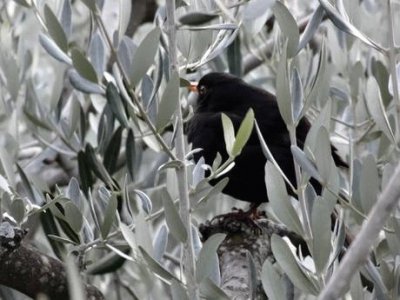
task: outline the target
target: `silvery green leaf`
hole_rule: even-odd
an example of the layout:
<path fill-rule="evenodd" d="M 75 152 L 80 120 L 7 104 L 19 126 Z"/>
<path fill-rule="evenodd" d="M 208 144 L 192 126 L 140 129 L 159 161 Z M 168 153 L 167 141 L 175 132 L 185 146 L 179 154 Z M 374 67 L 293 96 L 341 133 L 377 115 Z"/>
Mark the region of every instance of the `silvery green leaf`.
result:
<path fill-rule="evenodd" d="M 228 156 L 233 156 L 232 152 L 234 144 L 235 144 L 235 133 L 233 124 L 229 117 L 225 114 L 221 112 L 221 117 L 223 129 L 225 145 L 227 153 L 230 155 Z"/>
<path fill-rule="evenodd" d="M 280 237 L 274 234 L 271 239 L 271 245 L 273 254 L 277 261 L 284 271 L 288 276 L 295 286 L 304 292 L 314 295 L 318 295 L 318 289 L 302 270 L 299 266 L 297 261 L 289 247 L 287 243 Z"/>
<path fill-rule="evenodd" d="M 392 76 L 390 73 L 388 83 L 388 89 L 390 93 L 392 96 L 394 95 L 393 90 L 393 85 Z M 396 67 L 396 76 L 398 81 L 400 77 L 400 64 L 397 64 Z M 377 79 L 381 79 L 379 77 L 375 76 Z M 383 69 L 387 71 L 388 70 L 384 67 Z M 399 87 L 400 82 L 398 82 L 397 84 Z"/>
<path fill-rule="evenodd" d="M 232 147 L 232 156 L 235 157 L 239 155 L 246 144 L 250 136 L 253 131 L 254 123 L 254 111 L 250 108 L 246 114 L 245 117 L 241 123 L 236 136 L 234 140 L 234 143 Z"/>
<path fill-rule="evenodd" d="M 143 102 L 143 106 L 147 108 L 153 95 L 154 85 L 152 80 L 151 77 L 146 74 L 145 74 L 142 79 L 141 86 L 141 93 L 142 91 L 141 97 Z"/>
<path fill-rule="evenodd" d="M 165 218 L 169 229 L 174 238 L 178 241 L 185 243 L 187 239 L 187 233 L 186 229 L 176 208 L 168 192 L 164 192 L 162 196 L 164 210 L 165 212 Z"/>
<path fill-rule="evenodd" d="M 86 271 L 85 269 L 85 273 L 92 275 L 99 275 L 114 272 L 117 270 L 125 263 L 126 259 L 117 254 L 113 251 L 112 251 L 94 262 L 93 263 L 88 265 Z M 129 247 L 125 247 L 120 250 L 121 251 L 128 256 L 130 249 Z"/>
<path fill-rule="evenodd" d="M 316 146 L 314 151 L 315 161 L 318 171 L 319 175 L 322 177 L 324 182 L 328 182 L 331 170 L 333 160 L 331 154 L 331 146 L 329 137 L 329 133 L 325 127 L 321 126 L 319 129 L 316 140 Z"/>
<path fill-rule="evenodd" d="M 173 279 L 171 282 L 171 286 L 170 288 L 171 290 L 172 300 L 189 300 L 189 298 L 185 286 L 183 285 L 179 282 Z"/>
<path fill-rule="evenodd" d="M 277 84 L 277 89 L 276 93 L 279 110 L 282 117 L 285 122 L 285 124 L 289 126 L 293 125 L 293 117 L 291 100 L 292 98 L 290 92 L 288 75 L 288 71 L 286 51 L 286 46 L 285 46 L 281 55 L 278 67 L 277 80 L 276 78 Z M 283 5 L 282 3 L 278 6 Z"/>
<path fill-rule="evenodd" d="M 126 141 L 126 167 L 130 176 L 130 180 L 134 180 L 136 169 L 135 171 L 136 162 L 135 164 L 136 148 L 134 134 L 132 129 L 129 129 L 128 134 Z"/>
<path fill-rule="evenodd" d="M 371 66 L 372 72 L 374 76 L 378 83 L 382 98 L 383 103 L 385 107 L 389 104 L 392 99 L 393 93 L 391 76 L 388 69 L 384 63 L 380 60 L 376 59 L 372 59 Z M 352 81 L 356 83 L 356 88 L 358 88 L 359 84 L 359 78 L 364 76 L 364 68 L 360 62 L 358 62 L 355 67 L 355 71 L 353 77 L 355 77 Z M 397 78 L 400 79 L 400 67 L 399 63 L 396 67 L 397 73 Z M 359 89 L 354 89 L 354 92 L 358 91 Z"/>
<path fill-rule="evenodd" d="M 369 155 L 363 158 L 362 165 L 360 183 L 359 189 L 361 201 L 361 204 L 364 210 L 364 212 L 368 213 L 376 203 L 379 190 L 380 181 L 377 167 L 375 159 L 373 155 L 369 153 Z"/>
<path fill-rule="evenodd" d="M 261 275 L 261 279 L 264 290 L 269 299 L 274 300 L 278 300 L 285 299 L 286 297 L 285 289 L 280 275 L 272 264 L 269 260 L 265 260 L 262 267 Z"/>
<path fill-rule="evenodd" d="M 290 12 L 284 4 L 280 1 L 276 1 L 272 9 L 275 16 L 282 32 L 287 39 L 287 57 L 290 58 L 296 55 L 299 43 L 299 30 L 296 22 L 294 18 Z"/>
<path fill-rule="evenodd" d="M 225 238 L 226 234 L 217 233 L 208 238 L 206 242 L 204 243 L 202 248 L 198 256 L 196 264 L 196 277 L 198 282 L 202 282 L 203 279 L 209 276 L 214 268 L 216 263 L 215 259 L 215 255 L 218 248 Z"/>
<path fill-rule="evenodd" d="M 156 125 L 157 130 L 159 131 L 165 127 L 171 119 L 176 110 L 179 106 L 179 78 L 178 74 L 175 70 L 171 75 L 170 81 L 168 82 L 166 87 L 163 93 L 161 100 L 159 104 Z"/>
<path fill-rule="evenodd" d="M 98 83 L 98 80 L 96 72 L 92 65 L 89 61 L 78 49 L 75 48 L 71 50 L 71 55 L 74 68 L 75 68 L 82 77 L 94 83 Z"/>
<path fill-rule="evenodd" d="M 87 243 L 92 242 L 94 239 L 94 234 L 90 224 L 89 224 L 88 220 L 84 217 L 83 218 L 83 232 L 84 242 Z"/>
<path fill-rule="evenodd" d="M 76 233 L 79 233 L 82 227 L 83 222 L 83 218 L 82 214 L 80 210 L 72 201 L 65 203 L 64 208 L 64 212 L 65 218 L 68 223 L 71 227 Z"/>
<path fill-rule="evenodd" d="M 127 254 L 123 251 L 114 246 L 110 245 L 112 244 L 106 243 L 105 246 L 111 250 L 122 258 L 126 259 L 124 260 L 134 261 L 132 257 Z"/>
<path fill-rule="evenodd" d="M 96 0 L 82 0 L 82 1 L 94 14 L 96 11 Z"/>
<path fill-rule="evenodd" d="M 137 245 L 138 245 L 143 248 L 148 252 L 146 253 L 153 253 L 152 237 L 152 233 L 150 231 L 150 227 L 143 214 L 139 211 L 140 212 L 135 215 L 134 223 L 135 221 L 135 238 Z"/>
<path fill-rule="evenodd" d="M 83 281 L 80 275 L 77 267 L 75 264 L 74 260 L 74 256 L 67 256 L 65 266 L 66 264 L 66 270 L 68 282 L 68 285 L 69 295 L 71 299 L 82 300 L 83 300 L 87 299 L 85 294 L 83 285 Z"/>
<path fill-rule="evenodd" d="M 271 12 L 270 10 L 271 6 L 275 3 L 275 0 L 253 0 L 246 3 L 243 13 L 243 26 L 246 28 L 247 32 L 251 33 L 251 36 L 254 36 L 258 34 L 266 23 L 267 19 Z"/>
<path fill-rule="evenodd" d="M 230 45 L 228 46 L 227 51 L 227 59 L 228 63 L 229 73 L 234 75 L 238 77 L 242 77 L 243 73 L 243 65 L 242 63 L 243 57 L 241 53 L 241 39 L 239 35 L 238 35 Z"/>
<path fill-rule="evenodd" d="M 324 83 L 325 74 L 327 71 L 327 48 L 325 40 L 323 40 L 320 51 L 319 58 L 318 66 L 310 91 L 306 97 L 306 102 L 305 100 L 303 111 L 307 111 L 310 106 L 314 103 L 316 102 L 320 95 L 323 83 Z M 331 101 L 326 101 L 329 102 Z"/>
<path fill-rule="evenodd" d="M 154 259 L 159 262 L 160 262 L 163 257 L 164 253 L 165 253 L 168 241 L 168 231 L 167 227 L 163 224 L 159 229 L 156 234 L 153 243 L 154 255 Z"/>
<path fill-rule="evenodd" d="M 1 189 L 6 192 L 10 194 L 11 194 L 11 191 L 9 187 L 10 185 L 7 180 L 8 179 L 4 178 L 0 173 L 0 189 Z M 1 208 L 1 201 L 0 203 L 0 210 Z M 1 217 L 1 213 L 0 215 Z"/>
<path fill-rule="evenodd" d="M 198 183 L 202 181 L 205 177 L 205 170 L 204 166 L 205 162 L 204 157 L 201 157 L 196 164 L 192 172 L 192 178 L 193 176 L 192 184 L 195 188 L 198 184 Z"/>
<path fill-rule="evenodd" d="M 148 267 L 156 274 L 162 278 L 168 281 L 173 280 L 173 279 L 179 282 L 180 282 L 175 276 L 168 271 L 162 266 L 151 256 L 148 253 L 145 249 L 140 246 L 139 247 L 140 253 L 141 253 L 144 260 L 147 264 Z"/>
<path fill-rule="evenodd" d="M 118 32 L 119 36 L 118 40 L 122 40 L 121 39 L 124 35 L 128 27 L 131 16 L 132 6 L 132 1 L 130 0 L 120 0 L 119 3 L 119 21 Z"/>
<path fill-rule="evenodd" d="M 130 127 L 129 126 L 129 125 L 125 110 L 123 103 L 123 100 L 114 84 L 111 82 L 109 82 L 106 89 L 106 97 L 112 111 L 120 123 L 122 125 L 126 128 Z"/>
<path fill-rule="evenodd" d="M 200 239 L 199 233 L 196 227 L 192 225 L 191 226 L 192 235 L 193 241 L 193 248 L 195 256 L 198 257 L 198 253 L 199 254 L 202 247 L 202 243 Z"/>
<path fill-rule="evenodd" d="M 136 85 L 140 81 L 151 65 L 152 65 L 159 46 L 159 41 L 161 33 L 161 29 L 159 27 L 155 27 L 154 29 L 150 31 L 147 35 L 142 41 L 135 52 L 132 61 L 132 71 L 130 76 L 130 80 L 132 85 Z"/>
<path fill-rule="evenodd" d="M 57 60 L 61 62 L 65 63 L 69 65 L 72 65 L 72 59 L 51 39 L 46 35 L 40 32 L 39 37 L 39 41 L 42 46 L 47 52 L 50 55 Z"/>
<path fill-rule="evenodd" d="M 61 50 L 65 53 L 67 53 L 68 49 L 68 43 L 67 38 L 63 29 L 57 18 L 47 4 L 45 4 L 44 11 L 45 18 L 46 22 L 46 26 L 49 34 Z"/>
<path fill-rule="evenodd" d="M 336 27 L 345 32 L 352 35 L 360 40 L 366 44 L 374 48 L 379 51 L 383 52 L 387 51 L 384 48 L 376 43 L 357 29 L 354 25 L 350 23 L 341 15 L 337 11 L 334 6 L 332 6 L 329 0 L 319 0 L 322 7 L 323 7 L 329 18 L 336 26 Z"/>
<path fill-rule="evenodd" d="M 122 134 L 124 129 L 122 126 L 119 126 L 112 136 L 110 141 L 105 150 L 103 160 L 103 164 L 105 168 L 108 172 L 110 174 L 114 174 L 117 170 L 118 166 L 117 165 L 120 151 L 122 138 Z"/>
<path fill-rule="evenodd" d="M 308 182 L 305 191 L 305 197 L 307 212 L 310 217 L 311 215 L 313 206 L 317 197 L 317 195 L 313 186 L 309 183 Z"/>
<path fill-rule="evenodd" d="M 66 192 L 66 196 L 73 201 L 73 202 L 77 207 L 81 207 L 82 202 L 81 204 L 80 191 L 79 184 L 78 180 L 74 177 L 72 177 L 69 182 Z"/>
<path fill-rule="evenodd" d="M 6 177 L 10 186 L 13 188 L 17 187 L 16 186 L 16 177 L 13 166 L 14 160 L 10 155 L 6 149 L 2 147 L 0 147 L 0 161 L 2 169 L 4 173 L 3 173 Z"/>
<path fill-rule="evenodd" d="M 71 15 L 72 17 L 71 6 L 70 0 L 64 0 L 63 3 L 63 5 L 61 13 L 61 19 L 60 21 L 63 29 L 67 37 L 69 37 L 71 34 L 72 30 Z"/>
<path fill-rule="evenodd" d="M 312 210 L 311 219 L 311 227 L 313 235 L 313 250 L 312 254 L 317 271 L 321 274 L 323 274 L 332 250 L 331 237 L 331 226 L 330 222 L 331 216 L 332 211 L 331 210 L 332 206 L 327 201 L 327 200 L 319 196 L 314 203 Z"/>
<path fill-rule="evenodd" d="M 313 152 L 316 147 L 317 139 L 317 137 L 321 127 L 328 128 L 326 129 L 330 128 L 330 122 L 332 111 L 332 101 L 327 101 L 325 105 L 316 119 L 313 123 L 312 126 L 307 135 L 305 144 L 307 149 L 308 148 L 312 150 Z"/>
<path fill-rule="evenodd" d="M 20 198 L 15 198 L 12 202 L 10 208 L 10 213 L 17 223 L 20 224 L 24 219 L 26 210 L 24 201 Z"/>
<path fill-rule="evenodd" d="M 205 278 L 200 284 L 200 293 L 203 299 L 210 300 L 216 299 L 221 300 L 227 300 L 231 299 L 226 293 L 211 280 L 209 278 Z"/>
<path fill-rule="evenodd" d="M 265 179 L 267 190 L 267 194 L 273 211 L 280 220 L 291 230 L 301 235 L 303 231 L 302 229 L 302 225 L 298 216 L 298 214 L 292 205 L 286 189 L 285 183 L 281 175 L 271 161 L 267 161 L 265 168 Z"/>
<path fill-rule="evenodd" d="M 116 195 L 112 195 L 110 199 L 109 200 L 107 207 L 104 213 L 104 216 L 103 221 L 101 225 L 101 234 L 103 239 L 107 239 L 109 233 L 116 217 L 118 202 Z"/>
<path fill-rule="evenodd" d="M 189 25 L 194 26 L 203 24 L 212 20 L 218 17 L 220 15 L 216 14 L 202 12 L 198 11 L 200 12 L 190 12 L 183 15 L 178 19 L 179 22 L 184 25 Z"/>
<path fill-rule="evenodd" d="M 29 180 L 26 174 L 22 168 L 19 164 L 20 163 L 16 163 L 17 170 L 22 182 L 22 185 L 25 190 L 25 192 L 30 200 L 36 203 L 41 203 L 37 201 L 36 202 L 34 190 L 32 185 Z"/>
<path fill-rule="evenodd" d="M 302 116 L 304 100 L 303 89 L 303 85 L 298 71 L 297 68 L 294 68 L 292 73 L 291 80 L 291 89 L 292 103 L 292 107 L 293 119 L 295 123 L 298 123 Z"/>
<path fill-rule="evenodd" d="M 139 198 L 140 199 L 142 204 L 142 208 L 147 215 L 151 214 L 152 208 L 152 204 L 151 200 L 147 195 L 147 194 L 142 191 L 135 189 L 134 192 Z"/>
<path fill-rule="evenodd" d="M 88 80 L 87 80 L 80 75 L 79 75 L 77 71 L 73 69 L 69 69 L 71 70 L 68 70 L 68 76 L 71 83 L 73 87 L 82 92 L 90 94 L 90 93 L 97 94 L 104 94 L 105 90 L 99 85 Z"/>
<path fill-rule="evenodd" d="M 291 147 L 291 151 L 296 162 L 300 167 L 312 177 L 319 181 L 319 182 L 323 182 L 323 179 L 319 173 L 315 166 L 308 158 L 305 154 L 299 147 L 292 145 Z"/>
<path fill-rule="evenodd" d="M 31 1 L 25 0 L 13 0 L 20 5 L 28 8 L 31 7 L 32 3 L 31 5 Z"/>
<path fill-rule="evenodd" d="M 213 186 L 207 193 L 207 194 L 200 199 L 196 205 L 198 205 L 205 202 L 211 198 L 217 195 L 219 195 L 229 182 L 229 178 L 227 177 L 224 178 L 218 181 L 218 183 Z"/>
<path fill-rule="evenodd" d="M 137 48 L 137 47 L 131 38 L 124 36 L 121 41 L 118 48 L 118 57 L 120 60 L 123 68 L 126 73 L 129 74 L 132 70 L 132 58 Z"/>
<path fill-rule="evenodd" d="M 179 29 L 183 30 L 197 31 L 212 30 L 236 30 L 238 29 L 238 25 L 237 24 L 229 23 L 225 23 L 221 24 L 217 24 L 202 26 L 194 26 L 196 27 L 190 26 L 184 26 Z"/>
<path fill-rule="evenodd" d="M 121 232 L 124 238 L 133 251 L 134 251 L 138 248 L 137 247 L 135 239 L 135 236 L 132 230 L 125 224 L 121 222 L 120 221 L 119 225 Z"/>
<path fill-rule="evenodd" d="M 99 33 L 97 31 L 92 38 L 90 43 L 89 52 L 89 56 L 95 70 L 98 77 L 101 78 L 106 66 L 106 55 L 105 50 L 104 43 Z"/>
<path fill-rule="evenodd" d="M 51 239 L 52 240 L 62 243 L 67 244 L 76 245 L 74 246 L 78 245 L 77 243 L 67 238 L 61 237 L 51 234 L 47 234 L 47 237 Z"/>
<path fill-rule="evenodd" d="M 19 76 L 20 72 L 20 63 L 17 59 L 16 55 L 8 51 L 3 51 L 0 56 L 0 66 L 4 75 L 4 79 L 6 82 L 7 89 L 11 96 L 14 101 L 16 101 L 18 97 L 21 84 Z"/>
<path fill-rule="evenodd" d="M 366 98 L 366 102 L 369 112 L 380 129 L 384 132 L 388 139 L 395 143 L 396 140 L 391 126 L 383 104 L 381 95 L 380 90 L 378 84 L 376 80 L 372 75 L 367 79 L 365 96 Z"/>
<path fill-rule="evenodd" d="M 315 10 L 302 35 L 298 46 L 297 51 L 298 52 L 305 47 L 312 38 L 317 30 L 324 16 L 324 11 L 323 6 L 319 5 L 316 10 Z"/>
<path fill-rule="evenodd" d="M 105 168 L 103 164 L 99 161 L 93 148 L 90 143 L 88 143 L 85 148 L 85 155 L 86 159 L 89 164 L 89 166 L 95 175 L 100 179 L 107 185 L 110 187 L 114 186 L 114 184 L 113 180 Z"/>

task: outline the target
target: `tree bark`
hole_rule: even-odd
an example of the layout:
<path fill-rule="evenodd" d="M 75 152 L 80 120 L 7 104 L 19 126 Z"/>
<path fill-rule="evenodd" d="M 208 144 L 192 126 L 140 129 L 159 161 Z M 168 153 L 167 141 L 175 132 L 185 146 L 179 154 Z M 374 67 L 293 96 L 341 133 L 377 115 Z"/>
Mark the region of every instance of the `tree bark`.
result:
<path fill-rule="evenodd" d="M 0 284 L 14 289 L 30 297 L 35 298 L 41 294 L 45 294 L 49 299 L 68 300 L 69 296 L 68 285 L 65 267 L 61 261 L 42 253 L 31 247 L 21 244 L 21 241 L 26 232 L 14 227 L 12 230 L 8 230 L 11 225 L 7 225 L 8 229 L 0 231 Z M 95 287 L 85 283 L 85 287 L 87 299 L 94 300 L 101 300 L 105 299 L 101 292 Z M 2 229 L 7 226 L 3 226 L 7 222 L 3 222 Z"/>

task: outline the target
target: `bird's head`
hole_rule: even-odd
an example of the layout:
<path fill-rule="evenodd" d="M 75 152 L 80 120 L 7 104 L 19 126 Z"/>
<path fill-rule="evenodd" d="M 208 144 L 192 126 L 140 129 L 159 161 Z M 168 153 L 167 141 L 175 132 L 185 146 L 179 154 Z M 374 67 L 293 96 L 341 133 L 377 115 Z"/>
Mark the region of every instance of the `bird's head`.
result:
<path fill-rule="evenodd" d="M 215 73 L 210 73 L 202 77 L 198 83 L 194 83 L 190 85 L 190 90 L 198 92 L 197 107 L 197 111 L 217 112 L 229 110 L 233 103 L 235 96 L 235 91 L 242 86 L 245 85 L 244 81 L 240 78 L 239 78 L 227 73 L 221 73 L 213 72 Z"/>

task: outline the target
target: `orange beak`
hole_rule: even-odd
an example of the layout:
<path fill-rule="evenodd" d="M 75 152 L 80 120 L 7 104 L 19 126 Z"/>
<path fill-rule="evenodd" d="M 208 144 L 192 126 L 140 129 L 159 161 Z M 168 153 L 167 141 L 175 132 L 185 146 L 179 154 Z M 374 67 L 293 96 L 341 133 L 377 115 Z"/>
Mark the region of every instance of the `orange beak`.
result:
<path fill-rule="evenodd" d="M 188 90 L 194 92 L 198 93 L 196 92 L 198 92 L 197 85 L 198 87 L 198 83 L 196 82 L 191 82 L 189 86 L 188 85 Z"/>

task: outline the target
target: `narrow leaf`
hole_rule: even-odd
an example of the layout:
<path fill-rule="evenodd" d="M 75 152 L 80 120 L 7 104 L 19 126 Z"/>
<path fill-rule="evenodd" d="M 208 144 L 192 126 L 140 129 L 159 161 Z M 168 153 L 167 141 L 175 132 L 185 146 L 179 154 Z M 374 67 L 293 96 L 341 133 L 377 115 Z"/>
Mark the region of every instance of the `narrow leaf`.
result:
<path fill-rule="evenodd" d="M 160 36 L 161 34 L 161 29 L 158 27 L 156 27 L 152 30 L 151 30 L 143 40 L 137 49 L 133 57 L 132 62 L 133 69 L 130 78 L 132 85 L 136 85 L 142 78 L 154 61 L 154 59 L 158 49 Z"/>
<path fill-rule="evenodd" d="M 175 239 L 183 243 L 185 243 L 187 239 L 187 233 L 185 227 L 173 202 L 168 192 L 162 194 L 163 204 L 165 212 L 165 216 L 168 227 L 170 230 Z"/>
<path fill-rule="evenodd" d="M 280 61 L 278 66 L 277 83 L 277 100 L 280 113 L 285 122 L 286 125 L 293 125 L 293 119 L 290 89 L 289 86 L 288 71 L 286 51 L 286 47 L 284 47 L 283 52 L 280 58 Z"/>
<path fill-rule="evenodd" d="M 201 249 L 196 263 L 196 267 L 197 281 L 200 282 L 206 277 L 209 276 L 214 266 L 215 260 L 211 259 L 215 255 L 218 248 L 225 238 L 226 234 L 217 233 L 208 238 Z"/>
<path fill-rule="evenodd" d="M 88 60 L 78 49 L 74 48 L 71 52 L 72 59 L 74 68 L 75 68 L 82 77 L 94 83 L 98 83 L 98 80 L 96 72 L 94 68 L 90 62 Z"/>
<path fill-rule="evenodd" d="M 165 127 L 171 119 L 172 116 L 175 112 L 178 107 L 179 101 L 179 75 L 175 70 L 171 75 L 170 80 L 167 85 L 163 93 L 161 100 L 159 104 L 156 126 L 158 131 L 159 131 Z"/>
<path fill-rule="evenodd" d="M 285 299 L 286 295 L 282 280 L 281 281 L 281 276 L 269 260 L 265 260 L 262 267 L 261 275 L 261 279 L 263 287 L 269 299 L 274 300 L 278 300 Z"/>
<path fill-rule="evenodd" d="M 141 253 L 143 258 L 151 270 L 162 278 L 169 281 L 174 279 L 175 280 L 179 282 L 180 282 L 177 278 L 168 271 L 162 266 L 152 257 L 140 246 L 139 245 L 139 249 Z"/>
<path fill-rule="evenodd" d="M 227 153 L 232 157 L 232 153 L 233 147 L 235 143 L 235 133 L 232 121 L 230 119 L 226 114 L 222 113 L 221 112 L 221 117 L 224 135 L 224 139 Z"/>
<path fill-rule="evenodd" d="M 109 82 L 106 89 L 106 97 L 111 109 L 113 113 L 120 123 L 122 125 L 127 128 L 128 127 L 129 127 L 128 121 L 123 103 L 123 101 L 115 85 L 111 82 Z"/>
<path fill-rule="evenodd" d="M 380 90 L 378 84 L 376 80 L 373 76 L 370 76 L 367 81 L 366 86 L 366 92 L 365 96 L 366 98 L 366 102 L 369 112 L 373 118 L 376 123 L 386 136 L 394 143 L 396 143 L 393 131 L 390 124 L 383 104 L 381 95 Z"/>
<path fill-rule="evenodd" d="M 111 229 L 113 223 L 116 217 L 116 213 L 118 204 L 116 195 L 112 195 L 109 200 L 109 202 L 105 211 L 103 221 L 101 225 L 101 234 L 103 239 L 107 239 L 107 237 Z"/>
<path fill-rule="evenodd" d="M 287 45 L 287 56 L 290 58 L 294 56 L 297 52 L 299 41 L 299 32 L 297 24 L 294 18 L 290 12 L 284 4 L 280 1 L 276 1 L 273 7 L 273 11 L 281 30 L 287 39 L 288 40 Z"/>
<path fill-rule="evenodd" d="M 233 145 L 232 150 L 232 156 L 235 157 L 239 155 L 250 137 L 251 133 L 253 132 L 254 122 L 254 111 L 250 108 L 242 122 L 240 126 Z"/>
<path fill-rule="evenodd" d="M 302 290 L 304 292 L 314 295 L 318 295 L 318 289 L 314 285 L 303 272 L 290 249 L 287 243 L 280 237 L 274 234 L 271 239 L 271 245 L 273 254 L 277 261 L 284 271 L 288 276 L 295 286 Z"/>
<path fill-rule="evenodd" d="M 65 53 L 68 51 L 68 44 L 66 35 L 62 27 L 57 18 L 47 4 L 45 4 L 44 11 L 45 18 L 46 22 L 46 26 L 49 33 L 49 34 L 61 50 Z"/>
<path fill-rule="evenodd" d="M 179 22 L 184 25 L 190 25 L 194 26 L 197 25 L 201 25 L 214 19 L 218 17 L 218 14 L 213 14 L 201 12 L 190 12 L 186 14 L 185 14 L 179 18 Z"/>
<path fill-rule="evenodd" d="M 302 233 L 302 226 L 297 213 L 290 202 L 290 199 L 287 193 L 286 188 L 284 181 L 282 177 L 274 165 L 268 160 L 265 169 L 265 179 L 267 192 L 270 203 L 274 212 L 277 216 L 288 228 L 301 235 Z"/>
<path fill-rule="evenodd" d="M 314 203 L 312 210 L 311 221 L 311 227 L 313 235 L 313 257 L 317 271 L 318 271 L 321 275 L 324 271 L 332 250 L 331 237 L 331 226 L 330 221 L 331 217 L 331 210 L 332 206 L 327 200 L 319 196 Z"/>

